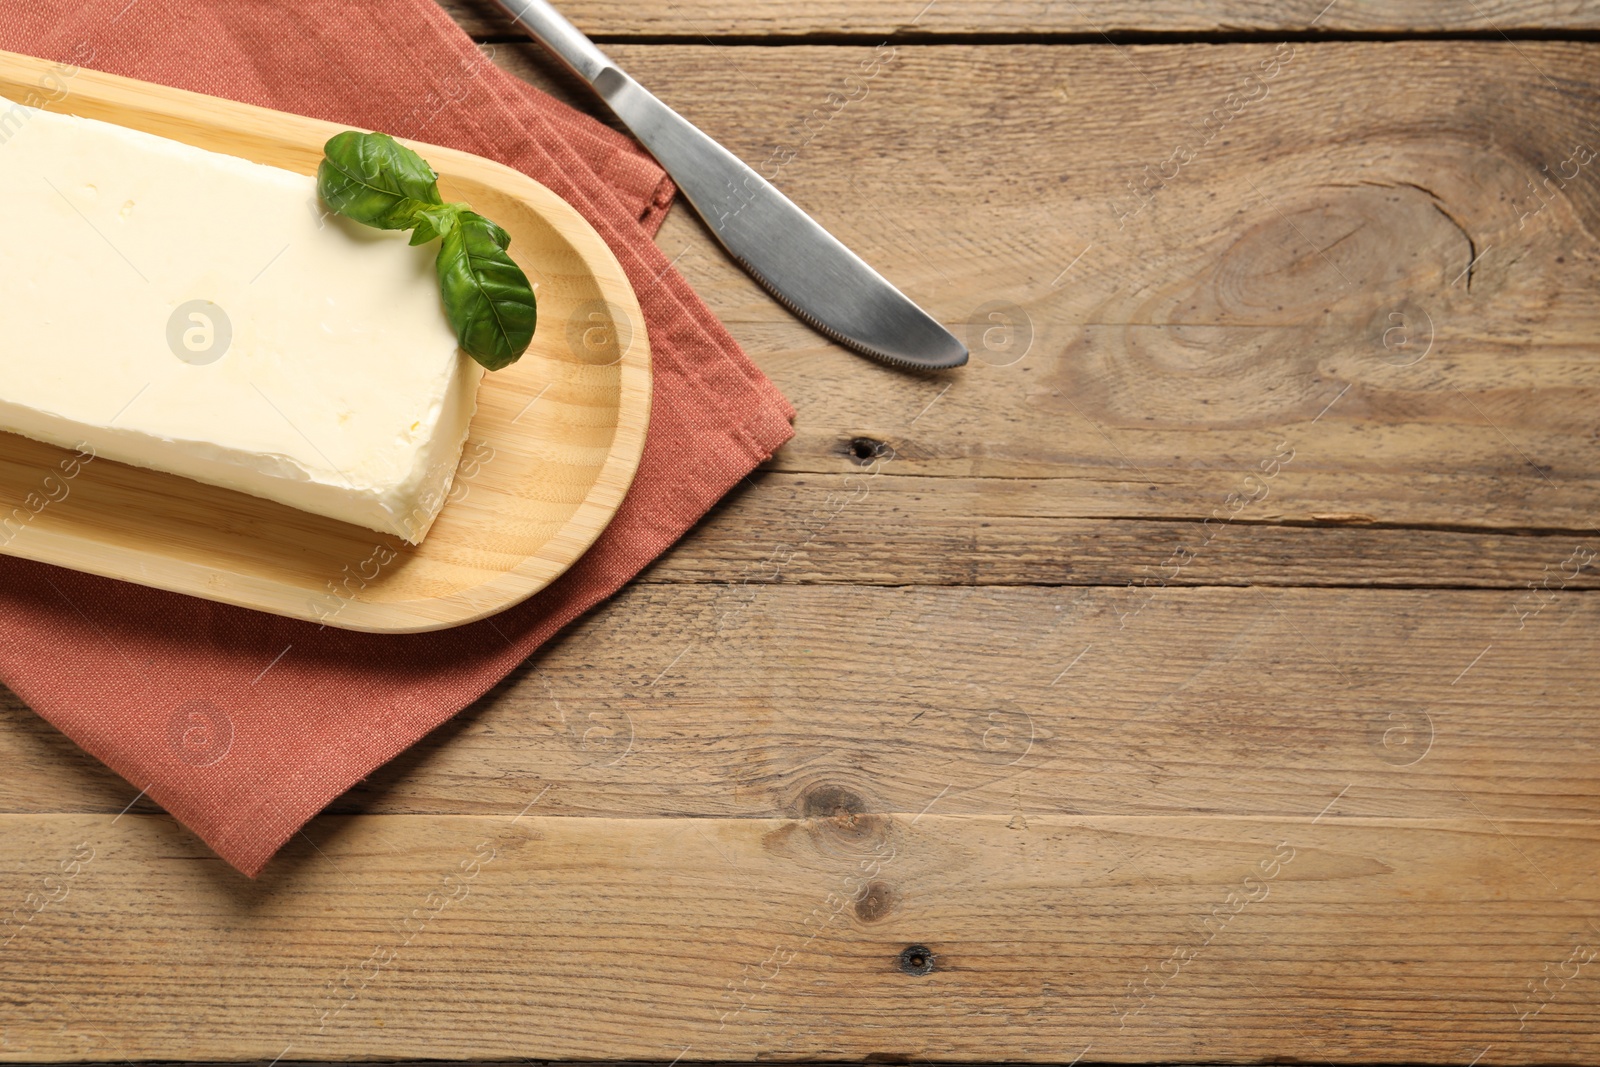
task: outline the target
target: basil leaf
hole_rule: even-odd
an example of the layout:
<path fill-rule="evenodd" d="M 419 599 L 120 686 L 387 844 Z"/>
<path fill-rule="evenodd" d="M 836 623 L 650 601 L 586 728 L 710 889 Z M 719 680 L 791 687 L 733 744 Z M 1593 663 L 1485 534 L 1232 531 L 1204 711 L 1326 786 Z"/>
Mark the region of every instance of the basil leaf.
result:
<path fill-rule="evenodd" d="M 339 133 L 327 142 L 318 172 L 318 191 L 333 211 L 370 226 L 386 229 L 408 229 L 415 225 L 416 213 L 426 206 L 441 204 L 435 171 L 417 154 L 383 133 L 364 133 L 352 130 Z"/>
<path fill-rule="evenodd" d="M 436 264 L 445 309 L 461 348 L 489 370 L 499 370 L 517 361 L 530 345 L 537 318 L 535 294 L 526 276 L 506 252 L 511 239 L 504 229 L 460 203 L 442 203 L 435 172 L 421 157 L 386 134 L 345 131 L 327 141 L 318 174 L 318 191 L 333 211 L 375 228 L 412 230 L 411 246 L 441 238 Z"/>
<path fill-rule="evenodd" d="M 417 209 L 413 218 L 415 229 L 409 243 L 413 246 L 420 245 L 450 232 L 456 225 L 460 214 L 467 209 L 467 205 L 458 203 L 451 203 L 434 206 L 425 206 Z"/>
<path fill-rule="evenodd" d="M 444 236 L 436 264 L 446 311 L 457 336 L 460 347 L 490 371 L 499 370 L 518 360 L 530 344 L 536 323 L 536 298 L 526 276 L 506 252 L 511 239 L 505 230 L 486 218 L 469 210 L 460 210 L 454 225 Z"/>

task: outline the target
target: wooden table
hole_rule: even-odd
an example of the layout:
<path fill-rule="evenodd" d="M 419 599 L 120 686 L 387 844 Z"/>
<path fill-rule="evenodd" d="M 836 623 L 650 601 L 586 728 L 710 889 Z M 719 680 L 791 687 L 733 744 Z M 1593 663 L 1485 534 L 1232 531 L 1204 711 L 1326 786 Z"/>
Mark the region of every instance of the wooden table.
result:
<path fill-rule="evenodd" d="M 0 894 L 9 907 L 82 841 L 94 848 L 70 890 L 0 953 L 0 1058 L 22 1060 L 632 1059 L 653 1061 L 844 1060 L 1595 1062 L 1600 1055 L 1600 595 L 1600 158 L 1600 7 L 1552 0 L 1167 0 L 568 1 L 566 10 L 648 86 L 750 161 L 792 149 L 778 183 L 972 344 L 972 365 L 949 376 L 896 374 L 826 343 L 767 298 L 679 207 L 658 241 L 798 409 L 797 438 L 639 581 L 510 676 L 491 696 L 337 803 L 251 884 L 133 791 L 9 696 L 0 702 Z M 480 0 L 451 0 L 451 10 L 507 70 L 592 107 Z M 446 875 L 466 871 L 466 895 L 439 896 Z"/>

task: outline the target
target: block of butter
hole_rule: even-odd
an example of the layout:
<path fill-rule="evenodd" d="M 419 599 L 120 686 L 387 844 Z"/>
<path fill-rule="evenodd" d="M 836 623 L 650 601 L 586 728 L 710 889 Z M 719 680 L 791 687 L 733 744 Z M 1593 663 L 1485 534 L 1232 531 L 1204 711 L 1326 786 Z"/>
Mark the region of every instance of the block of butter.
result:
<path fill-rule="evenodd" d="M 6 217 L 0 228 L 0 429 L 67 447 L 86 446 L 102 458 L 162 470 L 419 542 L 436 517 L 457 467 L 473 413 L 482 369 L 458 347 L 442 306 L 431 247 L 407 247 L 407 233 L 366 228 L 324 212 L 313 178 L 100 121 L 30 109 L 0 99 L 0 198 Z"/>

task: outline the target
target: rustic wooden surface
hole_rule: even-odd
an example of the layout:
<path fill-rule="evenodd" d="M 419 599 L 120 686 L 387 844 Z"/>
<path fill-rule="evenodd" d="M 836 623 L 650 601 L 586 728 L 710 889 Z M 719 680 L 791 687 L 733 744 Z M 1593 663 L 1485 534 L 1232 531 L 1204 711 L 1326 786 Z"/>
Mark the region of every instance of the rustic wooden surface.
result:
<path fill-rule="evenodd" d="M 633 0 L 570 0 L 561 9 L 583 31 L 598 38 L 803 37 L 894 34 L 899 36 L 1004 34 L 1017 36 L 1182 33 L 1190 34 L 1263 33 L 1385 33 L 1418 32 L 1547 34 L 1552 31 L 1600 29 L 1600 9 L 1582 0 L 1339 0 L 1331 5 L 1327 0 L 937 0 L 812 0 L 687 0 L 681 3 L 638 3 Z M 521 36 L 508 18 L 491 0 L 440 0 L 461 26 L 477 36 Z"/>
<path fill-rule="evenodd" d="M 478 705 L 340 800 L 250 884 L 120 781 L 11 699 L 0 705 L 0 892 L 31 917 L 0 952 L 0 1056 L 16 1060 L 459 1058 L 950 1061 L 1588 1063 L 1600 1056 L 1600 804 L 1597 640 L 1600 158 L 1578 164 L 1574 146 L 1599 147 L 1600 45 L 1552 38 L 1596 24 L 1593 4 L 1335 4 L 1312 29 L 1464 34 L 1481 40 L 1272 40 L 1305 29 L 1320 5 L 933 4 L 933 43 L 900 31 L 875 78 L 859 73 L 882 35 L 918 17 L 881 4 L 611 4 L 570 4 L 580 25 L 624 39 L 609 49 L 627 69 L 749 160 L 793 148 L 778 184 L 974 344 L 974 363 L 952 376 L 898 375 L 830 346 L 775 306 L 679 208 L 658 240 L 799 410 L 796 440 L 628 590 L 534 657 Z M 495 37 L 495 62 L 581 102 L 531 46 Z M 1077 41 L 1093 21 L 1174 38 L 1130 45 Z M 863 39 L 767 46 L 721 40 L 775 34 Z M 1061 42 L 950 39 L 973 34 L 1061 34 Z M 452 9 L 478 34 L 502 34 L 466 5 Z M 1182 42 L 1222 27 L 1264 39 Z"/>

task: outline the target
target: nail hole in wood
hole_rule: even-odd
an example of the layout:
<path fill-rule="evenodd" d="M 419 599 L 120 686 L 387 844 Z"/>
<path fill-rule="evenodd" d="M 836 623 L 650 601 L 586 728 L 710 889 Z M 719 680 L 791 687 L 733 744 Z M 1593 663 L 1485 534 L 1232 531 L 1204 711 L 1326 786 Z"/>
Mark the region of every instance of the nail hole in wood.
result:
<path fill-rule="evenodd" d="M 934 968 L 934 955 L 930 949 L 922 945 L 907 946 L 900 954 L 899 961 L 900 970 L 910 975 L 921 976 L 931 973 Z"/>
<path fill-rule="evenodd" d="M 848 441 L 846 449 L 848 454 L 858 462 L 864 464 L 881 457 L 888 452 L 888 447 L 884 442 L 865 437 L 856 437 Z"/>

